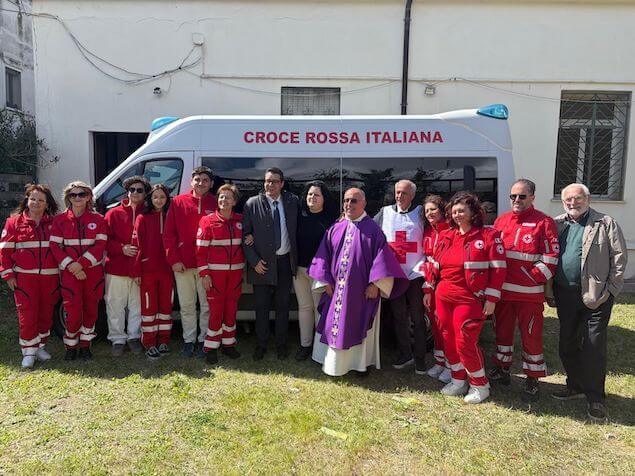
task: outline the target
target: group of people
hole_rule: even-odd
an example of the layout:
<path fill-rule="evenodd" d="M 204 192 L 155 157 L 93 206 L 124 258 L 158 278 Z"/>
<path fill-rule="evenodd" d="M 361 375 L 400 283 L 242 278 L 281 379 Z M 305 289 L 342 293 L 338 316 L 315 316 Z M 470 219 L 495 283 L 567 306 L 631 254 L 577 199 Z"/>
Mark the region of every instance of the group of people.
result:
<path fill-rule="evenodd" d="M 175 285 L 178 294 L 183 332 L 182 355 L 205 357 L 209 364 L 218 362 L 220 352 L 231 360 L 239 357 L 236 338 L 236 317 L 245 267 L 254 291 L 256 343 L 253 360 L 263 360 L 270 337 L 270 312 L 274 309 L 276 355 L 281 361 L 289 356 L 288 320 L 291 288 L 297 296 L 300 338 L 296 360 L 314 359 L 327 375 L 340 376 L 352 371 L 365 375 L 371 365 L 380 368 L 379 329 L 382 301 L 390 307 L 398 355 L 392 366 L 398 369 L 413 366 L 416 372 L 442 381 L 444 395 L 463 396 L 466 403 L 480 403 L 490 395 L 490 382 L 509 385 L 516 321 L 521 333 L 525 401 L 539 400 L 539 378 L 548 375 L 542 347 L 543 303 L 557 307 L 560 324 L 560 356 L 567 374 L 567 388 L 553 397 L 565 400 L 587 396 L 590 418 L 605 419 L 606 333 L 614 298 L 621 290 L 627 257 L 622 230 L 612 218 L 590 208 L 590 191 L 583 184 L 572 184 L 561 190 L 565 214 L 553 219 L 534 208 L 535 184 L 523 178 L 514 183 L 509 194 L 511 209 L 489 226 L 482 203 L 473 192 L 457 192 L 447 203 L 436 194 L 415 205 L 416 185 L 407 179 L 395 183 L 395 204 L 383 207 L 373 219 L 367 215 L 365 191 L 355 187 L 345 191 L 341 210 L 323 181 L 308 182 L 301 199 L 284 189 L 284 171 L 274 167 L 265 170 L 263 193 L 248 199 L 241 215 L 233 211 L 240 198 L 236 185 L 224 184 L 213 194 L 214 174 L 207 166 L 193 169 L 190 192 L 172 198 L 164 184 L 151 185 L 144 176 L 132 176 L 123 183 L 128 196 L 102 216 L 94 210 L 92 188 L 83 182 L 71 182 L 62 193 L 66 210 L 61 213 L 47 185 L 29 184 L 21 204 L 6 222 L 0 242 L 0 274 L 13 291 L 19 319 L 19 337 L 25 369 L 51 358 L 46 348 L 54 308 L 61 294 L 66 317 L 65 360 L 90 360 L 99 300 L 104 297 L 113 356 L 143 352 L 154 361 L 169 351 Z M 488 373 L 479 344 L 480 332 L 488 316 L 493 317 L 497 343 Z M 434 365 L 426 367 L 428 320 L 434 339 Z"/>

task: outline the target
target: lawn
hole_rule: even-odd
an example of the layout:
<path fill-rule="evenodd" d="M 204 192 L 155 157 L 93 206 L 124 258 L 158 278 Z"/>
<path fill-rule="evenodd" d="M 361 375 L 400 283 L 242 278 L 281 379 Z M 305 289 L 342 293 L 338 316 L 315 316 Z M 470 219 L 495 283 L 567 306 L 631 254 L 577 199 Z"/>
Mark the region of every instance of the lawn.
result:
<path fill-rule="evenodd" d="M 350 376 L 335 379 L 324 376 L 312 362 L 278 361 L 271 349 L 262 362 L 252 362 L 253 336 L 243 336 L 239 344 L 244 357 L 209 368 L 202 360 L 182 358 L 175 352 L 153 364 L 140 355 L 113 359 L 108 345 L 102 341 L 94 345 L 95 361 L 64 363 L 61 340 L 53 337 L 50 347 L 54 360 L 31 371 L 21 371 L 14 307 L 3 288 L 0 300 L 0 474 L 124 474 L 241 474 L 319 473 L 336 474 L 512 473 L 537 474 L 635 474 L 635 353 L 635 296 L 625 298 L 615 307 L 609 332 L 608 425 L 592 425 L 585 422 L 585 401 L 562 403 L 547 396 L 564 383 L 556 348 L 558 324 L 551 310 L 545 326 L 546 355 L 551 374 L 542 385 L 542 400 L 530 406 L 520 402 L 521 376 L 515 377 L 510 388 L 493 389 L 492 399 L 481 405 L 467 406 L 458 398 L 443 397 L 438 391 L 442 385 L 410 370 L 396 371 L 387 366 L 365 378 Z M 494 337 L 488 324 L 482 336 L 483 347 L 491 352 Z M 173 350 L 179 349 L 178 336 L 174 336 Z M 389 363 L 388 350 L 383 359 Z"/>

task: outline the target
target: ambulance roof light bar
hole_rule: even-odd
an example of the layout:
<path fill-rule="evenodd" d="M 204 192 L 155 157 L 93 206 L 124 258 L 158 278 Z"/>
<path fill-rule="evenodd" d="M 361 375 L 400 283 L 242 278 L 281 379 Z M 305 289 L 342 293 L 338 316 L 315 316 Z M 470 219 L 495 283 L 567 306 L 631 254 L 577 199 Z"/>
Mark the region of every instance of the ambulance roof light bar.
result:
<path fill-rule="evenodd" d="M 497 119 L 506 120 L 509 118 L 509 112 L 507 107 L 503 104 L 493 104 L 481 108 L 477 110 L 477 114 L 484 116 L 493 118 Z"/>
<path fill-rule="evenodd" d="M 167 116 L 165 117 L 160 117 L 153 120 L 151 126 L 151 132 L 153 132 L 169 124 L 178 120 L 180 118 L 172 116 Z"/>

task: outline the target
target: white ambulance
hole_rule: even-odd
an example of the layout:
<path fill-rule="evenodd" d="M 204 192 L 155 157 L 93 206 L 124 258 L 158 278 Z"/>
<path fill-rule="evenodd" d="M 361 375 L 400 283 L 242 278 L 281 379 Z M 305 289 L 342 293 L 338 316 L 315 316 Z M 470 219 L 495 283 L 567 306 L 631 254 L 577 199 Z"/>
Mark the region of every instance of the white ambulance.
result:
<path fill-rule="evenodd" d="M 216 176 L 215 188 L 227 182 L 236 184 L 242 195 L 239 211 L 247 198 L 256 194 L 262 189 L 264 170 L 275 165 L 283 170 L 287 189 L 299 195 L 307 182 L 318 179 L 323 180 L 335 196 L 341 196 L 346 189 L 352 186 L 364 188 L 368 200 L 367 212 L 372 216 L 385 204 L 391 203 L 394 184 L 398 179 L 410 179 L 417 184 L 417 201 L 429 193 L 436 193 L 446 197 L 459 190 L 472 190 L 478 193 L 483 201 L 493 202 L 500 212 L 509 208 L 507 194 L 514 179 L 514 171 L 507 108 L 503 105 L 493 105 L 478 109 L 462 110 L 433 115 L 403 116 L 194 116 L 181 119 L 171 117 L 154 120 L 148 140 L 95 187 L 95 195 L 101 212 L 126 196 L 122 184 L 125 178 L 134 175 L 144 175 L 153 183 L 164 183 L 171 189 L 173 195 L 188 192 L 192 169 L 201 165 L 209 166 Z M 253 313 L 243 311 L 252 309 L 250 296 L 247 292 L 241 301 L 241 318 L 253 319 Z"/>

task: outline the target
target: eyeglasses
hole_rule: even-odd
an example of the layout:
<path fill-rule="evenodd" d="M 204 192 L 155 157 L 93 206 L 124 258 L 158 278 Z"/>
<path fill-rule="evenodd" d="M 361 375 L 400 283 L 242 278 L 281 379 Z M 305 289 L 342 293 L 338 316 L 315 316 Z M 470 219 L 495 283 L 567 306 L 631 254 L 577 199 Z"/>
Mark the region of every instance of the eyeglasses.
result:
<path fill-rule="evenodd" d="M 142 187 L 137 188 L 135 187 L 130 187 L 129 189 L 128 187 L 128 192 L 131 193 L 140 193 L 140 194 L 145 192 L 145 189 Z"/>
<path fill-rule="evenodd" d="M 356 198 L 344 198 L 343 202 L 346 203 L 354 204 L 358 203 L 358 199 Z"/>
<path fill-rule="evenodd" d="M 509 197 L 512 201 L 514 201 L 518 198 L 520 200 L 524 200 L 528 197 L 527 196 L 526 194 L 510 194 Z"/>
<path fill-rule="evenodd" d="M 281 180 L 273 179 L 271 180 L 265 180 L 265 182 L 264 183 L 268 185 L 275 185 L 281 183 Z"/>
<path fill-rule="evenodd" d="M 563 201 L 565 203 L 574 201 L 577 202 L 583 201 L 586 197 L 583 195 L 578 195 L 564 198 Z"/>
<path fill-rule="evenodd" d="M 83 192 L 74 193 L 70 193 L 67 195 L 71 198 L 84 198 L 88 196 L 88 193 L 83 191 Z"/>

